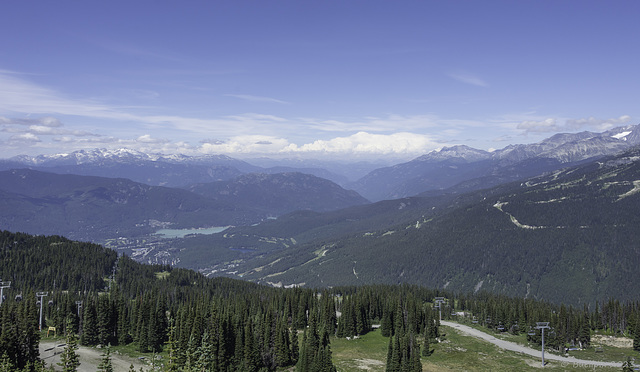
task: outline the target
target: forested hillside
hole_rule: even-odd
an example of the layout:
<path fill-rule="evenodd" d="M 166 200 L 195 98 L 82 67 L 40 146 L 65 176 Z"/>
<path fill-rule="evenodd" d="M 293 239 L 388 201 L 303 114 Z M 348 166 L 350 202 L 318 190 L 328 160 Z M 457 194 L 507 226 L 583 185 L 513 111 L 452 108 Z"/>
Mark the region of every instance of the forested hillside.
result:
<path fill-rule="evenodd" d="M 335 337 L 354 337 L 371 331 L 374 324 L 380 325 L 382 335 L 389 338 L 388 365 L 394 370 L 421 371 L 421 358 L 427 358 L 432 351 L 429 345 L 439 338 L 439 314 L 448 319 L 463 316 L 502 332 L 523 333 L 538 320 L 550 321 L 557 334 L 546 339 L 549 345 L 559 348 L 566 343 L 588 345 L 592 330 L 605 329 L 615 333 L 627 332 L 640 337 L 640 304 L 609 300 L 591 309 L 552 304 L 528 299 L 517 299 L 485 293 L 471 294 L 456 294 L 409 285 L 394 286 L 382 285 L 325 289 L 278 289 L 226 278 L 209 279 L 193 271 L 162 266 L 141 265 L 124 256 L 116 259 L 114 253 L 95 245 L 75 242 L 58 237 L 39 237 L 1 232 L 0 269 L 3 281 L 11 281 L 11 288 L 5 288 L 6 299 L 1 306 L 0 366 L 12 366 L 9 370 L 43 370 L 36 347 L 40 338 L 35 291 L 46 291 L 43 319 L 43 327 L 55 326 L 58 332 L 79 335 L 79 343 L 87 346 L 131 344 L 142 353 L 162 353 L 161 365 L 163 371 L 239 370 L 248 371 L 271 370 L 294 365 L 297 371 L 333 370 L 330 340 Z M 441 299 L 440 308 L 434 309 L 435 299 Z M 535 334 L 530 341 L 540 342 Z"/>
<path fill-rule="evenodd" d="M 464 292 L 483 290 L 517 296 L 580 304 L 605 300 L 612 296 L 636 301 L 640 286 L 634 279 L 640 266 L 637 243 L 640 239 L 640 218 L 637 212 L 640 205 L 640 150 L 636 149 L 626 153 L 574 168 L 569 168 L 539 177 L 478 192 L 456 196 L 445 205 L 433 203 L 429 206 L 429 198 L 417 203 L 422 206 L 422 216 L 381 229 L 361 230 L 335 238 L 325 237 L 282 249 L 275 254 L 250 259 L 236 268 L 244 279 L 275 283 L 317 286 L 411 283 Z M 275 232 L 262 231 L 263 236 L 288 238 Z M 331 228 L 339 231 L 341 224 Z M 396 201 L 402 213 L 401 201 Z"/>
<path fill-rule="evenodd" d="M 331 181 L 308 174 L 295 172 L 273 174 L 255 173 L 237 177 L 231 180 L 192 185 L 186 189 L 198 194 L 219 201 L 249 209 L 253 208 L 261 210 L 266 214 L 277 216 L 290 212 L 300 210 L 311 210 L 321 212 L 336 210 L 355 205 L 368 204 L 367 200 L 354 191 L 346 190 Z"/>

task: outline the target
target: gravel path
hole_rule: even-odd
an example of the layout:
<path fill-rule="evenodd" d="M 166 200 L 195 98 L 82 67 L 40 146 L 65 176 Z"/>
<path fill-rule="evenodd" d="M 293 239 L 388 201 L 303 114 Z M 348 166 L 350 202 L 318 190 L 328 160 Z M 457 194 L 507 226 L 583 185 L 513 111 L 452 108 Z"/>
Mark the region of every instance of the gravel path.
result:
<path fill-rule="evenodd" d="M 39 346 L 40 354 L 40 358 L 45 361 L 48 367 L 53 365 L 56 371 L 62 371 L 61 367 L 56 364 L 60 362 L 60 355 L 64 349 L 64 340 L 56 342 L 41 342 Z M 76 353 L 79 355 L 81 363 L 77 372 L 95 372 L 102 359 L 102 350 L 80 346 Z M 128 372 L 132 363 L 138 372 L 143 365 L 147 369 L 145 365 L 137 359 L 122 355 L 119 355 L 112 352 L 111 357 L 113 367 L 115 372 Z"/>
<path fill-rule="evenodd" d="M 461 332 L 487 341 L 503 349 L 517 352 L 529 355 L 541 359 L 541 350 L 537 350 L 527 347 L 508 341 L 498 339 L 491 335 L 468 326 L 453 322 L 441 321 L 441 324 L 455 329 Z M 545 353 L 545 361 L 550 360 L 558 361 L 566 363 L 583 365 L 588 366 L 597 366 L 621 368 L 623 362 L 608 362 L 577 359 L 573 357 L 564 357 L 548 353 Z"/>

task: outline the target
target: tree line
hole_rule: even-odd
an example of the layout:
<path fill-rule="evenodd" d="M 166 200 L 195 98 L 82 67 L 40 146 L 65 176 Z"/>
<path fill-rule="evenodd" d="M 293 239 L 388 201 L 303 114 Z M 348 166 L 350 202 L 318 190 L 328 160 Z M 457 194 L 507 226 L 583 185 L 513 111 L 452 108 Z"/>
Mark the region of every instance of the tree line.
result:
<path fill-rule="evenodd" d="M 60 237 L 40 237 L 0 232 L 0 272 L 3 280 L 12 280 L 11 288 L 5 289 L 7 297 L 0 308 L 0 371 L 33 371 L 46 369 L 38 354 L 40 305 L 43 311 L 43 328 L 55 327 L 57 333 L 67 335 L 69 342 L 87 346 L 132 345 L 142 353 L 162 353 L 164 371 L 272 371 L 284 368 L 294 368 L 298 371 L 334 371 L 330 341 L 332 337 L 358 337 L 379 326 L 381 334 L 388 338 L 387 371 L 421 371 L 421 359 L 433 353 L 431 346 L 440 336 L 439 318 L 465 317 L 500 332 L 529 333 L 531 342 L 539 342 L 539 334 L 530 331 L 537 321 L 548 321 L 555 332 L 553 336 L 545 336 L 545 344 L 558 348 L 568 345 L 588 346 L 594 329 L 635 336 L 634 347 L 640 351 L 640 303 L 611 300 L 598 304 L 592 309 L 560 305 L 532 299 L 521 299 L 481 292 L 476 294 L 456 294 L 414 285 L 377 285 L 338 287 L 328 289 L 274 288 L 226 278 L 207 278 L 193 271 L 160 265 L 142 265 L 125 256 L 117 257 L 113 252 L 89 243 L 72 242 Z M 48 290 L 48 295 L 37 305 L 36 290 Z M 67 370 L 74 370 L 72 349 L 65 356 L 70 362 Z M 39 267 L 41 271 L 31 273 L 20 262 L 29 262 L 28 267 Z M 436 297 L 447 299 L 434 309 Z M 107 351 L 103 368 L 108 368 L 109 355 Z M 46 262 L 56 262 L 56 268 Z"/>

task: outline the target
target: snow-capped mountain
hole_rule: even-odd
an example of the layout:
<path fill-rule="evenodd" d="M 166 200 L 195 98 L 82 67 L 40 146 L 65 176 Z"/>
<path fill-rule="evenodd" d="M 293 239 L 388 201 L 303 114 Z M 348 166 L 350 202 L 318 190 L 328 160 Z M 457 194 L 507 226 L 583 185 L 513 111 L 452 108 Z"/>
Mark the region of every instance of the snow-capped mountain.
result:
<path fill-rule="evenodd" d="M 408 162 L 375 170 L 349 186 L 368 199 L 373 201 L 411 196 L 429 191 L 446 189 L 459 185 L 459 191 L 465 191 L 493 186 L 498 184 L 536 175 L 598 157 L 616 154 L 640 144 L 640 125 L 633 125 L 614 128 L 601 133 L 586 132 L 557 134 L 538 143 L 510 145 L 502 149 L 491 152 L 475 149 L 462 145 L 447 147 L 433 151 Z"/>
<path fill-rule="evenodd" d="M 454 159 L 458 159 L 462 161 L 468 162 L 484 160 L 491 158 L 491 153 L 487 151 L 472 148 L 465 145 L 455 145 L 457 146 L 446 147 L 430 152 L 427 154 L 414 159 L 414 161 L 440 161 Z"/>
<path fill-rule="evenodd" d="M 82 150 L 66 153 L 50 155 L 41 155 L 34 157 L 20 156 L 9 159 L 0 165 L 1 170 L 22 167 L 62 174 L 71 174 L 130 179 L 134 181 L 156 186 L 169 186 L 178 187 L 196 183 L 211 182 L 231 179 L 245 173 L 254 172 L 261 169 L 245 162 L 223 155 L 207 155 L 201 156 L 150 154 L 130 149 L 123 148 L 115 150 L 100 149 Z"/>
<path fill-rule="evenodd" d="M 144 153 L 133 149 L 123 148 L 112 150 L 101 148 L 103 149 L 85 149 L 76 151 L 69 153 L 62 153 L 50 155 L 40 155 L 33 157 L 22 155 L 11 158 L 10 160 L 23 163 L 27 165 L 42 166 L 51 166 L 112 163 L 151 162 L 183 163 L 184 164 L 218 164 L 226 162 L 237 164 L 244 163 L 239 160 L 223 155 L 212 155 L 192 156 L 181 154 L 173 154 L 169 155 L 154 153 Z"/>
<path fill-rule="evenodd" d="M 264 162 L 258 166 L 228 156 L 211 154 L 195 156 L 180 154 L 169 154 L 145 153 L 131 149 L 123 148 L 115 150 L 99 149 L 81 150 L 72 152 L 49 155 L 39 155 L 34 157 L 23 155 L 0 161 L 0 171 L 18 168 L 27 168 L 55 173 L 99 176 L 106 177 L 127 178 L 134 181 L 156 186 L 167 186 L 180 187 L 193 184 L 229 180 L 241 175 L 256 172 L 273 174 L 287 172 L 299 172 L 327 179 L 341 185 L 346 184 L 348 179 L 344 174 L 353 174 L 358 164 L 352 166 L 344 165 L 343 169 L 332 163 L 306 162 Z M 367 170 L 375 169 L 375 166 L 369 166 Z M 261 166 L 265 164 L 269 167 Z"/>
<path fill-rule="evenodd" d="M 458 145 L 435 150 L 406 163 L 375 169 L 356 181 L 348 184 L 344 174 L 320 169 L 317 162 L 297 163 L 292 167 L 282 163 L 271 169 L 253 165 L 247 162 L 222 155 L 205 155 L 201 156 L 150 154 L 130 149 L 109 150 L 105 149 L 82 150 L 64 154 L 42 155 L 34 157 L 20 156 L 0 161 L 0 170 L 24 167 L 56 173 L 128 178 L 134 181 L 153 185 L 181 187 L 193 184 L 230 180 L 243 174 L 256 173 L 302 172 L 331 180 L 346 188 L 355 190 L 363 196 L 372 201 L 410 196 L 429 191 L 447 189 L 458 185 L 460 191 L 492 186 L 497 184 L 535 175 L 601 156 L 615 154 L 640 144 L 640 128 L 637 124 L 615 128 L 601 133 L 587 132 L 557 134 L 537 143 L 512 145 L 492 152 L 476 149 L 463 145 Z M 263 158 L 262 165 L 268 164 Z"/>

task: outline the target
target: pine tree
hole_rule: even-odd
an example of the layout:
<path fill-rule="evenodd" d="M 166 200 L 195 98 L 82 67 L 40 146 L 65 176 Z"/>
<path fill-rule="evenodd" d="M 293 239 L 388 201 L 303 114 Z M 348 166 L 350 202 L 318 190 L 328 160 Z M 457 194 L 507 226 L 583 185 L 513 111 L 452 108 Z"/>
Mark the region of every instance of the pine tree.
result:
<path fill-rule="evenodd" d="M 291 331 L 291 356 L 292 364 L 296 364 L 298 360 L 299 356 L 299 349 L 298 332 L 294 327 Z"/>
<path fill-rule="evenodd" d="M 196 350 L 194 354 L 194 366 L 197 371 L 208 371 L 216 369 L 214 357 L 215 355 L 213 345 L 210 341 L 209 333 L 206 330 L 202 338 L 200 346 Z"/>
<path fill-rule="evenodd" d="M 169 326 L 168 339 L 165 345 L 165 350 L 167 354 L 167 363 L 165 368 L 167 372 L 174 372 L 178 370 L 178 367 L 176 362 L 177 358 L 177 354 L 175 338 L 176 330 L 173 319 L 169 319 Z"/>
<path fill-rule="evenodd" d="M 111 343 L 114 332 L 113 328 L 112 315 L 112 311 L 109 296 L 103 295 L 98 297 L 96 312 L 96 322 L 97 328 L 98 344 L 105 346 Z"/>
<path fill-rule="evenodd" d="M 393 361 L 393 336 L 389 338 L 389 340 L 387 354 L 386 361 L 385 366 L 386 364 L 385 372 L 391 372 L 394 370 Z"/>
<path fill-rule="evenodd" d="M 430 342 L 428 330 L 425 327 L 424 339 L 422 349 L 422 356 L 428 357 L 429 356 L 432 354 L 432 350 L 430 348 Z"/>
<path fill-rule="evenodd" d="M 111 346 L 109 345 L 105 348 L 105 351 L 102 355 L 102 359 L 100 365 L 99 363 L 98 370 L 101 371 L 108 372 L 112 372 L 114 371 L 111 359 Z"/>
<path fill-rule="evenodd" d="M 381 322 L 381 333 L 383 337 L 390 337 L 393 333 L 393 327 L 392 312 L 388 307 L 386 308 L 385 308 Z"/>
<path fill-rule="evenodd" d="M 80 341 L 81 345 L 90 346 L 97 345 L 99 332 L 98 327 L 96 309 L 95 304 L 93 300 L 85 301 L 83 319 L 83 329 Z"/>
<path fill-rule="evenodd" d="M 636 320 L 636 323 L 634 331 L 633 345 L 633 349 L 636 351 L 640 351 L 640 320 Z"/>
<path fill-rule="evenodd" d="M 124 298 L 120 295 L 117 300 L 118 305 L 117 308 L 117 336 L 118 345 L 125 345 L 131 342 L 131 336 L 129 332 L 130 326 L 127 312 L 126 305 Z"/>
<path fill-rule="evenodd" d="M 0 372 L 10 372 L 15 370 L 13 364 L 9 358 L 6 352 L 5 352 L 0 359 Z"/>
<path fill-rule="evenodd" d="M 67 323 L 66 332 L 66 345 L 64 350 L 60 358 L 61 362 L 57 364 L 63 368 L 63 372 L 75 372 L 80 364 L 79 357 L 76 353 L 76 351 L 78 348 L 78 341 L 75 333 L 73 332 L 71 319 L 68 319 Z"/>

